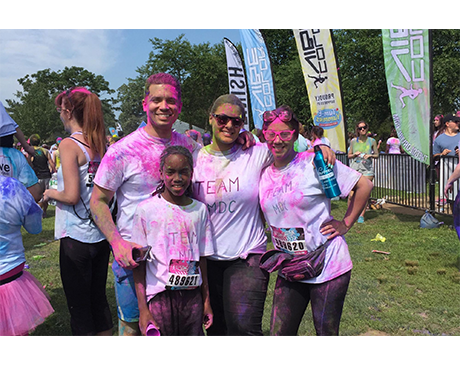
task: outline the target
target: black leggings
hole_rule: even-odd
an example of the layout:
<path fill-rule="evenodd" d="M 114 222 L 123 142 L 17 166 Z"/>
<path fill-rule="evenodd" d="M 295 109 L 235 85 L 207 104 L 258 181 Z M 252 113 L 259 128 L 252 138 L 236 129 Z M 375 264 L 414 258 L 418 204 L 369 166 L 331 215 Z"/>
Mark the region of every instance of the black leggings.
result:
<path fill-rule="evenodd" d="M 207 336 L 223 336 L 227 335 L 231 336 L 240 335 L 263 335 L 262 330 L 262 320 L 265 300 L 268 286 L 269 274 L 265 271 L 259 268 L 260 254 L 250 254 L 245 260 L 241 259 L 230 261 L 217 261 L 207 260 L 207 267 L 210 301 L 214 316 L 212 325 L 207 331 Z"/>
<path fill-rule="evenodd" d="M 68 237 L 60 239 L 60 266 L 61 278 L 71 318 L 71 329 L 73 335 L 94 335 L 100 332 L 108 330 L 113 327 L 111 314 L 106 296 L 106 287 L 108 266 L 110 251 L 109 245 L 106 240 L 96 243 L 83 243 Z"/>
<path fill-rule="evenodd" d="M 311 299 L 311 304 L 314 324 L 317 336 L 324 336 L 329 335 L 338 336 L 340 323 L 344 302 L 348 287 L 351 275 L 351 270 L 341 276 L 321 284 L 309 284 L 298 282 L 290 282 L 279 276 L 276 281 L 271 318 L 270 331 L 270 335 L 283 336 L 293 336 L 297 335 L 298 329 L 308 304 Z"/>

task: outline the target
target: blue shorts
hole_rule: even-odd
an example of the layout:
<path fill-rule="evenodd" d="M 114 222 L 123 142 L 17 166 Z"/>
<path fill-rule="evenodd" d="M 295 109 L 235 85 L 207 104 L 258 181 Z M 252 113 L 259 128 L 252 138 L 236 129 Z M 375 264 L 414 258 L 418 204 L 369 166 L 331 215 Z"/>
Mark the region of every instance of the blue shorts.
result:
<path fill-rule="evenodd" d="M 124 269 L 114 260 L 112 265 L 112 269 L 115 279 L 115 293 L 117 304 L 117 310 L 118 318 L 126 322 L 139 322 L 139 311 L 132 270 Z"/>

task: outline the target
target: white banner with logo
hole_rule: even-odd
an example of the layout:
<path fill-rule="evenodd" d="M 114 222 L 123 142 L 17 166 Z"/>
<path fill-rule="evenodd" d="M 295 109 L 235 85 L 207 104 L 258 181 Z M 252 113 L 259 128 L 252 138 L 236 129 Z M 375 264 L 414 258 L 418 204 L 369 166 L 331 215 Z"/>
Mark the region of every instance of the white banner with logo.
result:
<path fill-rule="evenodd" d="M 249 117 L 247 104 L 248 104 L 246 81 L 243 64 L 238 50 L 232 42 L 226 38 L 224 38 L 225 50 L 226 52 L 227 66 L 229 85 L 229 93 L 237 96 L 241 100 L 245 107 L 245 123 L 244 128 L 249 131 Z"/>

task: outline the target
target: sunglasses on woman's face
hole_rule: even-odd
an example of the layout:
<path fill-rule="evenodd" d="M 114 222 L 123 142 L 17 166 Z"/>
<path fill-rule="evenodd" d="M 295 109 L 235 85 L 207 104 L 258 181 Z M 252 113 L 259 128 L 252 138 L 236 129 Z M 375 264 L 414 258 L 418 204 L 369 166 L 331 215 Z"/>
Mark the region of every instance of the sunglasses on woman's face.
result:
<path fill-rule="evenodd" d="M 292 138 L 295 131 L 296 130 L 288 130 L 278 131 L 268 130 L 264 130 L 263 133 L 264 136 L 267 141 L 274 141 L 277 135 L 282 141 L 290 141 Z"/>
<path fill-rule="evenodd" d="M 358 127 L 358 130 L 367 130 L 368 127 L 366 126 L 361 126 L 363 127 Z"/>
<path fill-rule="evenodd" d="M 232 123 L 233 127 L 238 128 L 239 128 L 243 125 L 244 121 L 242 118 L 235 117 L 231 117 L 224 114 L 212 114 L 212 115 L 216 120 L 217 123 L 219 127 L 227 126 L 229 119 Z"/>

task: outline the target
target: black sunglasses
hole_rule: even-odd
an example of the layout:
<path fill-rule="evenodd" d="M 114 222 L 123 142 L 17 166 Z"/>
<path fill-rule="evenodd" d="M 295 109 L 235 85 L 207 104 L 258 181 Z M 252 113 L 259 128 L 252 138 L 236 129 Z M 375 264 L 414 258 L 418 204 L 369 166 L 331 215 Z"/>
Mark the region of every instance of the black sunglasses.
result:
<path fill-rule="evenodd" d="M 368 126 L 363 126 L 365 127 L 358 127 L 358 130 L 364 130 L 368 129 Z"/>
<path fill-rule="evenodd" d="M 212 114 L 212 116 L 216 119 L 218 126 L 222 127 L 226 125 L 227 125 L 229 120 L 232 122 L 233 127 L 238 128 L 242 126 L 244 122 L 245 121 L 241 118 L 235 117 L 231 117 L 224 114 Z"/>

